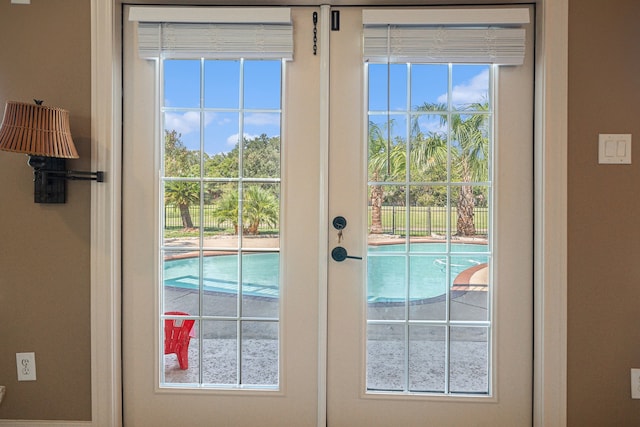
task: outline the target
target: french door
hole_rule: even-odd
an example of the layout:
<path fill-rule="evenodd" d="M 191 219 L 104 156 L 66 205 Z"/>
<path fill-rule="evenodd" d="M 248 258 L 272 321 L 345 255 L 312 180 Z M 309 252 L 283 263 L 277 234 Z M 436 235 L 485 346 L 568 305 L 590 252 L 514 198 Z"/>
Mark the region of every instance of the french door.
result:
<path fill-rule="evenodd" d="M 294 55 L 279 65 L 281 98 L 274 111 L 208 104 L 206 70 L 214 62 L 198 58 L 163 58 L 151 61 L 138 57 L 136 24 L 126 20 L 129 10 L 124 10 L 123 201 L 123 374 L 125 426 L 211 425 L 216 426 L 384 426 L 531 425 L 532 401 L 532 43 L 528 43 L 524 66 L 508 67 L 463 64 L 365 63 L 362 54 L 362 9 L 339 7 L 339 30 L 329 31 L 330 8 L 292 7 Z M 233 149 L 207 150 L 207 125 L 225 117 L 240 117 L 236 126 L 245 142 L 239 168 L 247 168 L 250 141 L 258 136 L 249 131 L 250 118 L 264 117 L 279 114 L 279 129 L 265 135 L 279 140 L 279 172 L 263 175 L 235 173 L 224 177 L 203 173 L 170 175 L 166 134 L 173 129 L 186 142 L 190 132 L 200 133 L 200 170 L 204 171 L 204 159 Z M 476 128 L 489 145 L 485 160 L 486 174 L 469 182 L 460 177 L 454 151 L 462 145 L 452 123 L 479 120 Z M 248 189 L 254 186 L 276 188 L 279 211 L 268 231 L 250 230 Z M 200 187 L 190 208 L 196 222 L 169 234 L 170 183 L 189 183 Z M 172 66 L 180 67 L 184 62 L 196 70 L 184 87 L 198 85 L 199 106 L 186 108 L 166 101 Z M 182 369 L 175 354 L 162 354 L 166 320 L 180 324 L 193 319 L 187 369 Z M 205 223 L 207 206 L 220 203 L 229 184 L 239 193 L 235 225 L 208 230 Z M 438 135 L 444 140 L 445 163 L 424 168 L 411 162 L 415 141 L 433 142 Z M 216 286 L 204 263 L 230 254 L 237 274 Z M 468 186 L 474 203 L 474 234 L 459 231 L 461 197 Z M 265 264 L 251 273 L 253 255 L 276 254 L 276 272 L 260 290 Z M 237 84 L 244 100 L 246 91 L 260 89 L 249 84 L 252 60 L 238 59 Z M 171 276 L 169 258 L 194 259 L 197 267 L 180 276 Z M 197 131 L 169 126 L 173 117 L 191 117 L 198 110 Z M 460 112 L 465 101 L 453 101 L 462 91 L 483 93 L 473 108 Z M 436 92 L 419 99 L 425 108 L 415 109 L 420 78 Z M 405 165 L 399 172 L 392 165 L 404 149 Z M 210 310 L 208 304 L 219 307 L 231 298 L 231 311 Z M 223 91 L 235 84 L 233 78 L 218 86 Z M 405 110 L 393 104 L 403 99 Z"/>
<path fill-rule="evenodd" d="M 355 258 L 329 264 L 328 426 L 451 426 L 470 425 L 531 426 L 532 382 L 532 235 L 532 88 L 531 45 L 524 66 L 504 67 L 458 64 L 367 64 L 363 74 L 361 57 L 351 54 L 362 32 L 362 11 L 349 9 L 340 11 L 341 30 L 331 32 L 331 95 L 329 181 L 329 218 L 342 215 L 349 221 L 339 237 L 332 226 L 327 247 L 343 246 L 352 255 L 367 255 L 366 263 Z M 473 179 L 463 178 L 465 142 L 461 128 L 480 130 L 491 119 L 494 127 L 485 134 L 493 141 L 486 172 Z M 449 140 L 444 169 L 435 165 L 423 176 L 417 155 L 422 139 Z M 462 230 L 462 195 L 469 179 L 474 201 L 473 232 Z M 375 224 L 375 209 L 382 209 L 382 222 Z M 376 191 L 382 192 L 382 206 L 376 206 Z M 430 283 L 437 284 L 433 294 L 424 294 Z M 363 216 L 363 199 L 370 210 Z M 438 88 L 432 95 L 425 86 Z"/>

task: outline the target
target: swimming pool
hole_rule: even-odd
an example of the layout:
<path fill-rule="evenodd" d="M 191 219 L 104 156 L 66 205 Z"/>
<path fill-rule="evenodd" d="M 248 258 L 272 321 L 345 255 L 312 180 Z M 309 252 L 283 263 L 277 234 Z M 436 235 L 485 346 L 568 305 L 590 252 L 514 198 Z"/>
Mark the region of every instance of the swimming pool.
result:
<path fill-rule="evenodd" d="M 405 257 L 406 245 L 389 245 L 371 246 L 368 250 L 368 286 L 367 293 L 369 302 L 393 302 L 406 300 L 407 296 L 411 300 L 419 300 L 431 298 L 444 294 L 447 287 L 460 272 L 488 261 L 487 247 L 483 245 L 469 244 L 453 244 L 447 255 L 445 243 L 412 243 L 409 259 Z M 277 298 L 279 294 L 279 253 L 251 253 L 242 255 L 242 294 L 256 297 Z M 203 257 L 203 290 L 211 292 L 238 293 L 238 263 L 237 254 Z M 187 289 L 199 289 L 199 258 L 165 260 L 163 269 L 165 286 Z M 450 272 L 446 271 L 449 262 Z M 406 283 L 410 283 L 409 290 Z"/>

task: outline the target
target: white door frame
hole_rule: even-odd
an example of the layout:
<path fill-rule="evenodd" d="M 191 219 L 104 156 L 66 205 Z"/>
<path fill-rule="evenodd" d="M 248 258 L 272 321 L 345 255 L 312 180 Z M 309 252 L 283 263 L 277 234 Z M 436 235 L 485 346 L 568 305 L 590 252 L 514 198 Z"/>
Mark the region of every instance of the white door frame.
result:
<path fill-rule="evenodd" d="M 534 330 L 534 427 L 566 427 L 567 403 L 567 241 L 567 178 L 568 0 L 537 0 L 535 124 L 535 215 L 536 219 L 534 281 L 535 291 Z M 121 341 L 121 270 L 120 266 L 121 254 L 121 109 L 120 0 L 91 0 L 92 90 L 92 168 L 106 171 L 105 184 L 92 187 L 91 204 L 91 337 L 92 359 L 92 426 L 117 427 L 122 426 Z M 547 241 L 553 241 L 555 245 L 543 245 Z M 317 4 L 310 0 L 307 5 Z M 380 3 L 391 5 L 390 1 Z"/>

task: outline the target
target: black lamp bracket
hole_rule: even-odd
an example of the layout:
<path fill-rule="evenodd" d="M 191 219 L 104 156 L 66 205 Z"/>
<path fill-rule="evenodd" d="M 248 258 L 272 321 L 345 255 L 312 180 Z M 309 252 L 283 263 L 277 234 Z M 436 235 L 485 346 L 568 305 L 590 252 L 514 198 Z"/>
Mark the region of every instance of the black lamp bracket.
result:
<path fill-rule="evenodd" d="M 87 171 L 76 171 L 66 170 L 66 163 L 64 158 L 60 158 L 37 156 L 29 156 L 28 164 L 34 169 L 34 203 L 66 203 L 66 180 L 92 180 L 98 182 L 104 182 L 104 171 L 93 172 Z"/>
<path fill-rule="evenodd" d="M 104 182 L 104 172 L 102 171 L 90 172 L 92 171 L 74 171 L 70 170 L 64 171 L 40 170 L 44 177 L 50 179 L 80 180 L 93 180 L 97 182 Z"/>

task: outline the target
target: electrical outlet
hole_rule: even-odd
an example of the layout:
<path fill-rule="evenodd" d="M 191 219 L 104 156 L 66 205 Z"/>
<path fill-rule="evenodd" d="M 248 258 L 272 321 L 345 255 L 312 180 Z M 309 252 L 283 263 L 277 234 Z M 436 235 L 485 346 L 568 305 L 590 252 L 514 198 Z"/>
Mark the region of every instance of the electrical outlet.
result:
<path fill-rule="evenodd" d="M 631 398 L 634 399 L 640 399 L 640 369 L 636 368 L 632 368 L 631 371 Z"/>
<path fill-rule="evenodd" d="M 27 352 L 25 353 L 16 353 L 16 359 L 17 369 L 18 381 L 36 381 L 36 373 L 35 352 Z"/>

